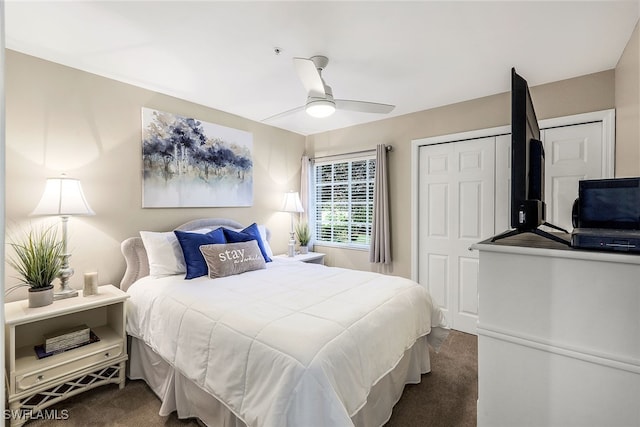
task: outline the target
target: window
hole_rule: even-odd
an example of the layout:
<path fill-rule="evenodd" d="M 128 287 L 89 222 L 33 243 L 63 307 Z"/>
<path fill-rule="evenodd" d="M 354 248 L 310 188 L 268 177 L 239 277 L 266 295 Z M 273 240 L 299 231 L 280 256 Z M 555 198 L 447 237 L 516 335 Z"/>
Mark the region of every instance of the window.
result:
<path fill-rule="evenodd" d="M 322 244 L 365 248 L 369 248 L 373 214 L 373 202 L 375 170 L 375 155 L 344 160 L 340 160 L 316 162 L 313 168 L 314 178 L 314 214 L 315 242 Z"/>

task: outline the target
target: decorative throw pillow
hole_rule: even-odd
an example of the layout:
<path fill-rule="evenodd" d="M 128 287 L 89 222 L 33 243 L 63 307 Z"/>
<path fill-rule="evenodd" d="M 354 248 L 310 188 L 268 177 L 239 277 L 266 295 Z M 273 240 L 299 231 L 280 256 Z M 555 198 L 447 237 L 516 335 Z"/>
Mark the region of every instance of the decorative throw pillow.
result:
<path fill-rule="evenodd" d="M 239 232 L 224 228 L 223 229 L 225 238 L 227 242 L 231 243 L 242 242 L 246 242 L 252 240 L 256 240 L 260 250 L 265 262 L 271 262 L 272 260 L 268 254 L 262 241 L 260 231 L 256 223 L 254 223 Z"/>
<path fill-rule="evenodd" d="M 200 250 L 205 260 L 208 267 L 208 273 L 210 278 L 218 278 L 266 268 L 266 264 L 261 251 L 256 240 L 256 239 L 244 242 L 221 244 L 213 244 L 200 246 Z"/>
<path fill-rule="evenodd" d="M 149 263 L 150 276 L 162 276 L 180 274 L 184 274 L 186 271 L 185 261 L 181 247 L 174 233 L 172 232 L 160 232 L 140 231 L 139 233 L 142 239 L 147 255 Z"/>
<path fill-rule="evenodd" d="M 184 256 L 186 267 L 186 274 L 185 279 L 192 279 L 198 277 L 207 275 L 208 269 L 207 265 L 199 248 L 203 245 L 214 244 L 219 244 L 226 243 L 225 236 L 222 228 L 218 228 L 205 234 L 175 230 L 174 232 L 181 247 Z"/>

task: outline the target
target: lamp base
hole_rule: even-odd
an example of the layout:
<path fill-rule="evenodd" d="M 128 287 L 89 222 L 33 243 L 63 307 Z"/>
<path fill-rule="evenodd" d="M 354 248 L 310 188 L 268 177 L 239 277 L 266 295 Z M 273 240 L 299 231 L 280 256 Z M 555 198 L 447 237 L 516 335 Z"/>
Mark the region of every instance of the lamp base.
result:
<path fill-rule="evenodd" d="M 63 230 L 64 252 L 61 256 L 62 265 L 58 277 L 60 280 L 60 289 L 56 292 L 54 292 L 54 300 L 64 299 L 78 296 L 78 291 L 69 285 L 69 278 L 74 275 L 74 270 L 69 265 L 69 259 L 71 254 L 66 251 L 67 234 L 66 227 L 68 217 L 63 217 Z"/>
<path fill-rule="evenodd" d="M 294 257 L 295 255 L 295 234 L 293 230 L 293 221 L 292 223 L 290 235 L 290 238 L 288 246 L 288 257 Z"/>
<path fill-rule="evenodd" d="M 74 289 L 65 289 L 67 290 L 63 290 L 56 292 L 54 292 L 54 295 L 53 299 L 56 300 L 64 299 L 68 298 L 77 297 L 78 295 L 78 291 Z"/>

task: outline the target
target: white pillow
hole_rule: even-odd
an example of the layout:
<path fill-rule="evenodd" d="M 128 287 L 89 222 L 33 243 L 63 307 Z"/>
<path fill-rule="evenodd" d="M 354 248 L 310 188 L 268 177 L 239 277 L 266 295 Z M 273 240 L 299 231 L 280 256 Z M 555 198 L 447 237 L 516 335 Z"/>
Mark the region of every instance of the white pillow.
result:
<path fill-rule="evenodd" d="M 186 273 L 186 266 L 182 249 L 174 232 L 159 232 L 139 231 L 140 235 L 142 239 L 149 261 L 150 276 L 162 276 L 180 274 Z"/>
<path fill-rule="evenodd" d="M 270 259 L 271 258 L 273 257 L 273 252 L 271 248 L 267 239 L 266 226 L 264 225 L 258 225 L 258 227 L 265 251 Z"/>

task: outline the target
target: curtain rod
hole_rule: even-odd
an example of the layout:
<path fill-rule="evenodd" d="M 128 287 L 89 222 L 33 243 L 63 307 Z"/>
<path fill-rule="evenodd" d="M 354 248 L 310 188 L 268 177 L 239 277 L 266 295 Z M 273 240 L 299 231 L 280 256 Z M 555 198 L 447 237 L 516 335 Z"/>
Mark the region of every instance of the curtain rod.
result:
<path fill-rule="evenodd" d="M 309 160 L 317 160 L 327 158 L 343 156 L 348 156 L 375 153 L 377 149 L 370 149 L 368 150 L 364 150 L 352 152 L 336 154 L 329 155 L 310 158 Z M 390 152 L 394 150 L 392 145 L 385 145 L 386 152 Z"/>

